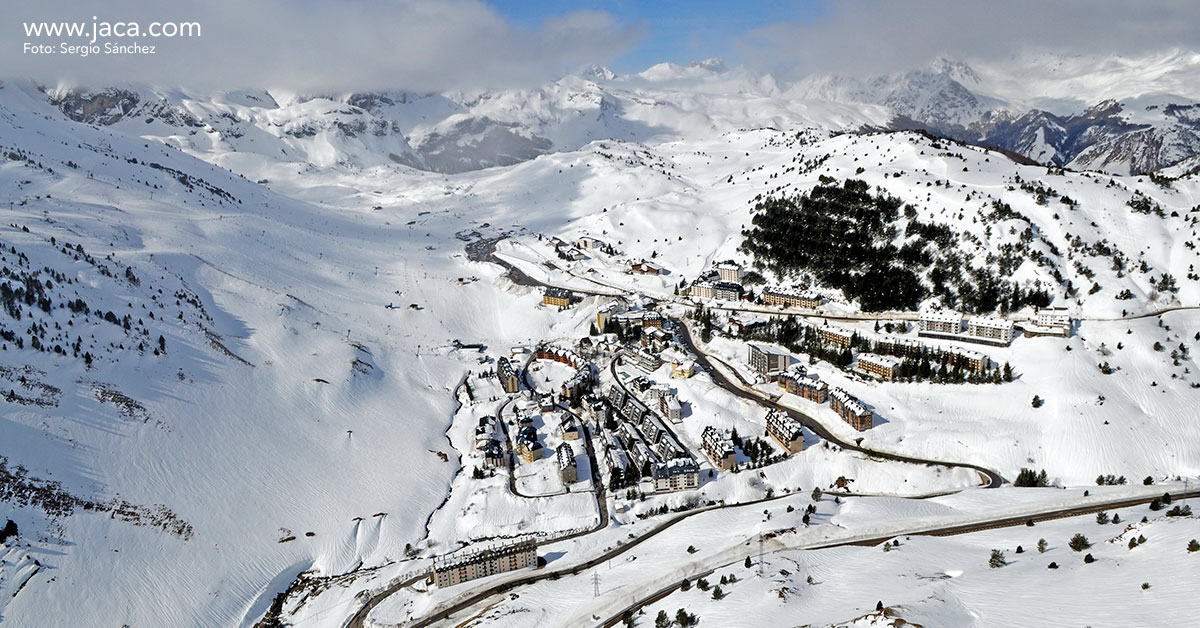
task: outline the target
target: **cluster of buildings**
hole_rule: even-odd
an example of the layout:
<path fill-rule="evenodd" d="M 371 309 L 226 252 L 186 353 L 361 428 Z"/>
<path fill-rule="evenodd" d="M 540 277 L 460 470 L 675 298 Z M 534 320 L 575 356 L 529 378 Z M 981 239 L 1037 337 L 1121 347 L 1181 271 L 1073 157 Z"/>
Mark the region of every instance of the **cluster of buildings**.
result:
<path fill-rule="evenodd" d="M 938 356 L 944 356 L 948 365 L 976 373 L 983 373 L 991 364 L 990 358 L 985 354 L 975 351 L 953 347 L 932 347 L 913 339 L 890 336 L 885 336 L 874 339 L 875 346 L 878 351 L 893 355 L 907 357 L 915 357 L 924 354 L 932 353 Z"/>
<path fill-rule="evenodd" d="M 539 345 L 535 351 L 534 360 L 549 360 L 561 363 L 576 369 L 574 375 L 561 385 L 561 398 L 566 401 L 572 406 L 577 406 L 584 395 L 590 391 L 594 381 L 592 364 L 574 351 L 550 345 Z M 498 364 L 497 370 L 499 374 L 500 367 Z"/>
<path fill-rule="evenodd" d="M 507 461 L 504 446 L 498 436 L 498 420 L 491 416 L 480 417 L 475 433 L 475 449 L 483 454 L 485 466 L 494 468 L 507 466 Z"/>
<path fill-rule="evenodd" d="M 434 558 L 429 578 L 441 589 L 475 579 L 537 565 L 537 545 L 533 539 L 524 539 L 513 542 L 470 551 L 463 551 Z"/>
<path fill-rule="evenodd" d="M 538 439 L 538 435 L 533 423 L 533 418 L 526 412 L 519 412 L 517 422 L 518 431 L 515 440 L 515 450 L 525 462 L 531 462 L 541 459 L 544 448 Z"/>
<path fill-rule="evenodd" d="M 688 296 L 721 300 L 727 300 L 736 301 L 742 298 L 744 290 L 741 284 L 744 274 L 744 269 L 739 263 L 732 261 L 723 261 L 715 265 L 714 269 L 700 276 L 689 285 L 686 292 Z"/>
<path fill-rule="evenodd" d="M 619 386 L 615 385 L 608 390 L 607 398 L 589 400 L 589 404 L 595 414 L 598 423 L 617 424 L 614 430 L 605 429 L 600 440 L 605 446 L 604 460 L 611 479 L 620 480 L 614 488 L 635 483 L 644 478 L 651 478 L 655 491 L 672 491 L 698 488 L 699 482 L 699 467 L 658 413 L 632 393 Z M 662 395 L 660 390 L 656 400 L 661 404 L 666 395 Z"/>
<path fill-rule="evenodd" d="M 1014 325 L 1012 321 L 996 317 L 973 317 L 966 321 L 966 333 L 963 332 L 964 317 L 961 313 L 950 310 L 927 310 L 920 312 L 918 320 L 918 335 L 926 337 L 936 337 L 999 346 L 1006 346 L 1011 343 L 1014 335 Z"/>
<path fill-rule="evenodd" d="M 895 379 L 901 360 L 889 356 L 914 357 L 932 353 L 946 358 L 946 363 L 974 373 L 983 373 L 991 364 L 990 359 L 984 353 L 953 347 L 933 347 L 913 339 L 894 336 L 867 336 L 877 353 L 863 353 L 858 356 L 858 367 L 860 371 L 885 379 Z M 995 330 L 1005 327 L 975 318 L 977 336 L 961 333 L 946 331 L 958 324 L 961 330 L 962 315 L 947 316 L 944 310 L 930 313 L 918 329 L 921 336 L 950 338 L 990 344 L 1000 344 L 1004 336 Z M 858 337 L 857 332 L 832 325 L 826 325 L 817 328 L 823 342 L 838 348 L 850 348 Z M 998 337 L 989 339 L 987 333 Z M 1011 340 L 1011 324 L 1009 324 L 1009 336 Z M 1000 319 L 987 319 L 993 322 Z"/>
<path fill-rule="evenodd" d="M 639 329 L 646 330 L 650 328 L 656 328 L 661 329 L 664 325 L 664 316 L 656 310 L 647 308 L 627 309 L 616 303 L 609 303 L 598 311 L 596 321 L 597 329 L 603 332 L 612 329 L 613 323 L 623 331 L 627 332 L 633 329 Z"/>
<path fill-rule="evenodd" d="M 825 382 L 809 377 L 802 365 L 794 365 L 786 371 L 778 373 L 774 377 L 779 388 L 819 404 L 829 401 L 831 408 L 845 421 L 859 431 L 865 431 L 873 426 L 873 413 L 861 402 L 841 388 L 830 388 Z M 785 423 L 782 418 L 775 418 L 781 425 Z M 770 421 L 767 426 L 770 434 Z M 789 445 L 780 441 L 785 447 Z M 881 358 L 886 356 L 875 356 Z"/>

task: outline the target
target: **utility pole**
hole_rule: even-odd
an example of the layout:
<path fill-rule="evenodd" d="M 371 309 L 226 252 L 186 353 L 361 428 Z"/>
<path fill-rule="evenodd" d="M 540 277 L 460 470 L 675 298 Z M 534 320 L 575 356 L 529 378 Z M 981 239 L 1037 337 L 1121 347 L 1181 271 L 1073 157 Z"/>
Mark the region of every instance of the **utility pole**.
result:
<path fill-rule="evenodd" d="M 593 573 L 594 597 L 598 598 L 600 594 L 600 578 L 598 572 L 593 571 Z"/>
<path fill-rule="evenodd" d="M 762 535 L 760 532 L 759 537 L 759 557 L 758 566 L 759 576 L 762 577 L 763 575 L 763 546 L 764 540 Z"/>

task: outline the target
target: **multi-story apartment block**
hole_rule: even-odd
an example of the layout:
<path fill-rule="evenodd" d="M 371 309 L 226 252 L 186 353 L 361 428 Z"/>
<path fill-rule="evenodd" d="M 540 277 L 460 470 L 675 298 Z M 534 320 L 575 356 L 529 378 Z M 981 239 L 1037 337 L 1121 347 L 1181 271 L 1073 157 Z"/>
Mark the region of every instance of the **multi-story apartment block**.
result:
<path fill-rule="evenodd" d="M 798 292 L 782 289 L 768 289 L 763 291 L 761 297 L 764 303 L 768 305 L 775 305 L 787 307 L 798 307 L 810 309 L 814 309 L 818 307 L 822 304 L 823 300 L 819 294 L 810 291 Z"/>
<path fill-rule="evenodd" d="M 724 470 L 731 469 L 736 462 L 736 453 L 733 443 L 725 432 L 710 425 L 705 428 L 702 433 L 702 447 L 717 468 Z"/>
<path fill-rule="evenodd" d="M 797 371 L 788 371 L 779 374 L 776 381 L 778 386 L 788 392 L 820 404 L 826 403 L 828 397 L 828 385 L 823 381 L 812 379 Z"/>
<path fill-rule="evenodd" d="M 873 421 L 873 413 L 854 397 L 840 388 L 835 388 L 830 394 L 830 406 L 845 421 L 860 432 L 871 428 Z"/>
<path fill-rule="evenodd" d="M 791 355 L 787 351 L 780 348 L 754 343 L 748 343 L 748 363 L 752 369 L 760 373 L 765 373 L 784 370 L 790 365 Z"/>
<path fill-rule="evenodd" d="M 527 539 L 508 544 L 491 547 L 480 550 L 445 555 L 434 559 L 430 576 L 437 586 L 442 588 L 479 578 L 537 565 L 537 546 L 535 540 Z"/>
<path fill-rule="evenodd" d="M 897 373 L 900 361 L 893 357 L 867 353 L 862 353 L 858 355 L 857 361 L 859 370 L 883 379 L 894 379 Z"/>
<path fill-rule="evenodd" d="M 670 492 L 696 489 L 699 484 L 699 467 L 694 460 L 687 458 L 675 458 L 653 465 L 651 474 L 656 492 Z"/>
<path fill-rule="evenodd" d="M 934 334 L 949 334 L 956 335 L 962 332 L 963 314 L 950 310 L 930 310 L 920 312 L 918 320 L 918 329 L 919 335 Z"/>
<path fill-rule="evenodd" d="M 543 303 L 546 305 L 561 307 L 566 307 L 570 305 L 574 295 L 568 289 L 557 287 L 547 287 L 544 292 L 543 299 Z"/>
<path fill-rule="evenodd" d="M 986 317 L 974 317 L 968 321 L 968 334 L 973 341 L 1006 346 L 1012 341 L 1014 325 L 1011 321 L 1002 318 Z"/>
<path fill-rule="evenodd" d="M 556 453 L 561 479 L 564 484 L 574 483 L 577 479 L 577 464 L 574 449 L 567 443 L 562 443 L 557 449 Z"/>
<path fill-rule="evenodd" d="M 768 434 L 790 453 L 795 453 L 804 449 L 804 440 L 802 427 L 800 423 L 787 413 L 779 410 L 772 410 L 768 413 L 766 421 Z"/>
<path fill-rule="evenodd" d="M 500 357 L 497 361 L 497 366 L 496 371 L 499 383 L 506 393 L 517 393 L 519 390 L 519 380 L 518 375 L 510 360 L 505 357 Z"/>
<path fill-rule="evenodd" d="M 721 281 L 732 283 L 740 283 L 744 275 L 744 269 L 742 265 L 732 260 L 729 260 L 717 263 L 714 267 Z"/>
<path fill-rule="evenodd" d="M 830 344 L 840 347 L 850 347 L 855 333 L 846 329 L 829 325 L 827 325 L 819 328 L 820 333 L 823 341 Z"/>

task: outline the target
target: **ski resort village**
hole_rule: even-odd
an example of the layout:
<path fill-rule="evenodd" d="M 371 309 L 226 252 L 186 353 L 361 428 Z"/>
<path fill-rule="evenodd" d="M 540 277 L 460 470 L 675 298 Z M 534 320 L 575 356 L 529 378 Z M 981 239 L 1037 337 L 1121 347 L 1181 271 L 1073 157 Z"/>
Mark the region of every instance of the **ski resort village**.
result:
<path fill-rule="evenodd" d="M 0 626 L 316 628 L 1072 626 L 1194 626 L 1200 551 L 1200 211 L 1200 56 L 1178 50 L 1139 57 L 1000 61 L 976 68 L 948 59 L 865 81 L 833 75 L 794 80 L 712 60 L 622 73 L 591 66 L 534 87 L 434 91 L 202 90 L 4 79 L 0 97 L 0 561 Z"/>

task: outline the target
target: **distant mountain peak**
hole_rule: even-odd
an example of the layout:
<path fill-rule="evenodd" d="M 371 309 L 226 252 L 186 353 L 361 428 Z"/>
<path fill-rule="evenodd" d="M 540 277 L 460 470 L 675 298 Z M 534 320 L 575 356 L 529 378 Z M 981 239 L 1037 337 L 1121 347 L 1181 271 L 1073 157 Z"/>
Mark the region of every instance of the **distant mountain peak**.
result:
<path fill-rule="evenodd" d="M 926 66 L 926 70 L 935 74 L 943 74 L 956 81 L 966 83 L 981 84 L 982 80 L 972 67 L 961 61 L 954 60 L 943 57 L 939 57 Z"/>
<path fill-rule="evenodd" d="M 607 67 L 602 65 L 593 64 L 581 74 L 582 77 L 590 79 L 609 80 L 614 80 L 619 76 L 614 71 Z"/>
<path fill-rule="evenodd" d="M 718 58 L 710 58 L 705 60 L 692 62 L 689 67 L 703 69 L 711 71 L 715 73 L 720 73 L 726 71 L 726 67 L 722 59 Z"/>

